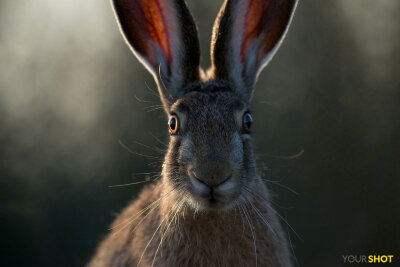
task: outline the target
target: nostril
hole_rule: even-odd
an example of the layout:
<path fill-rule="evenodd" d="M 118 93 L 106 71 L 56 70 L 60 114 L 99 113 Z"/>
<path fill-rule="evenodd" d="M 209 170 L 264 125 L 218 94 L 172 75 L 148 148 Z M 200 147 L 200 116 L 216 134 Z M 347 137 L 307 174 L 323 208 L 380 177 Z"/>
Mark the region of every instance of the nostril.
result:
<path fill-rule="evenodd" d="M 224 175 L 210 175 L 210 177 L 208 179 L 204 178 L 198 174 L 195 170 L 191 169 L 189 170 L 188 171 L 190 176 L 199 182 L 211 188 L 214 188 L 219 186 L 230 180 L 232 178 L 233 172 L 231 172 L 227 175 L 223 176 Z M 224 177 L 222 180 L 221 177 Z"/>
<path fill-rule="evenodd" d="M 215 186 L 217 186 L 221 185 L 228 181 L 232 178 L 232 172 L 223 180 L 222 179 L 222 183 L 221 181 L 218 185 Z"/>
<path fill-rule="evenodd" d="M 193 175 L 195 178 L 196 179 L 200 182 L 206 185 L 209 185 L 207 183 L 200 178 L 196 172 L 192 170 L 193 171 L 191 171 Z"/>

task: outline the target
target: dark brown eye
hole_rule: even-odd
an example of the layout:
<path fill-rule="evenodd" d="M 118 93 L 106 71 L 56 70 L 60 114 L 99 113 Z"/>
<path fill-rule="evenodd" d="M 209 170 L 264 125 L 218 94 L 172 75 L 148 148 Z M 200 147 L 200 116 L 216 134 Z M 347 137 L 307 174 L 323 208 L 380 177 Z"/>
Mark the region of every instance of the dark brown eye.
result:
<path fill-rule="evenodd" d="M 168 123 L 170 132 L 173 134 L 176 134 L 179 128 L 179 121 L 177 116 L 175 115 L 171 115 L 169 118 Z"/>
<path fill-rule="evenodd" d="M 243 125 L 244 131 L 248 133 L 249 131 L 250 133 L 250 129 L 252 125 L 253 120 L 251 115 L 249 114 L 251 113 L 246 112 L 243 117 Z"/>

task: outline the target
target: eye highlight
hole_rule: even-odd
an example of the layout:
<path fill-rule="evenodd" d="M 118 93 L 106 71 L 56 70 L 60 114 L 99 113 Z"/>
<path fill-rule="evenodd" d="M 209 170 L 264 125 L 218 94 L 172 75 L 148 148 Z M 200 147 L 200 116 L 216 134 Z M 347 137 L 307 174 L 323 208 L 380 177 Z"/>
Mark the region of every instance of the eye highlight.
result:
<path fill-rule="evenodd" d="M 246 133 L 249 133 L 252 125 L 253 119 L 250 113 L 248 112 L 246 112 L 243 116 L 243 128 Z"/>
<path fill-rule="evenodd" d="M 175 115 L 171 115 L 169 118 L 168 122 L 169 130 L 171 134 L 176 134 L 178 132 L 179 128 L 179 120 L 177 116 Z"/>

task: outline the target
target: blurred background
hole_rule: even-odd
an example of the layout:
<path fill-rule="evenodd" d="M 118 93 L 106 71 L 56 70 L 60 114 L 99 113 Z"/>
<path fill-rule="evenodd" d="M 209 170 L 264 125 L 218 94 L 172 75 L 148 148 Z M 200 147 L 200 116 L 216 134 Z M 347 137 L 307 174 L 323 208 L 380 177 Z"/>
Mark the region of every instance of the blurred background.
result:
<path fill-rule="evenodd" d="M 108 1 L 90 0 L 37 1 L 1 0 L 0 8 L 0 266 L 82 266 L 88 261 L 115 215 L 137 194 L 144 184 L 119 187 L 109 186 L 150 180 L 161 169 L 159 160 L 130 154 L 120 143 L 137 152 L 162 158 L 156 150 L 166 148 L 162 143 L 169 141 L 164 110 L 153 108 L 159 101 L 152 78 L 132 55 L 121 37 Z M 302 0 L 299 5 L 287 38 L 277 55 L 260 77 L 252 104 L 255 131 L 254 138 L 260 171 L 274 195 L 278 210 L 301 238 L 286 226 L 299 266 L 343 266 L 342 255 L 379 254 L 394 254 L 398 261 L 400 244 L 399 228 L 400 160 L 400 2 L 396 0 L 338 0 L 332 1 Z M 198 23 L 203 54 L 202 65 L 208 68 L 211 27 L 223 0 L 205 1 L 188 0 L 189 5 Z M 291 157 L 303 151 L 301 156 Z"/>

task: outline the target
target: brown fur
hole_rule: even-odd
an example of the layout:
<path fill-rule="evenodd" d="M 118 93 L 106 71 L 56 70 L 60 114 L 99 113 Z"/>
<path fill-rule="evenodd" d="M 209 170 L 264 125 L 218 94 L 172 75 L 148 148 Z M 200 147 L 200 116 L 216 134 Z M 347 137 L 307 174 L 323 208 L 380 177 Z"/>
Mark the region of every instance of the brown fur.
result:
<path fill-rule="evenodd" d="M 201 213 L 194 214 L 192 209 L 187 208 L 179 214 L 176 220 L 172 220 L 171 226 L 167 229 L 169 221 L 165 218 L 171 218 L 168 214 L 174 203 L 170 199 L 163 201 L 160 205 L 143 213 L 126 227 L 127 222 L 131 221 L 133 217 L 168 191 L 161 180 L 156 184 L 145 188 L 137 200 L 133 201 L 118 217 L 111 227 L 115 228 L 102 243 L 96 255 L 89 265 L 94 267 L 109 266 L 136 266 L 144 251 L 140 266 L 151 266 L 154 259 L 154 266 L 256 266 L 253 239 L 249 225 L 244 216 L 237 208 L 230 212 L 212 213 Z M 286 247 L 286 242 L 275 214 L 268 201 L 264 185 L 260 182 L 258 196 L 254 198 L 254 204 L 270 223 L 275 233 L 268 230 L 266 226 L 260 219 L 255 211 L 248 205 L 247 210 L 255 230 L 258 262 L 258 266 L 290 266 L 290 256 Z M 162 236 L 166 230 L 166 234 L 156 256 L 155 254 Z M 164 219 L 163 227 L 156 229 Z M 150 243 L 150 238 L 156 232 L 155 236 Z"/>
<path fill-rule="evenodd" d="M 247 12 L 249 0 L 225 1 L 214 29 L 213 53 L 213 68 L 200 80 L 199 74 L 199 49 L 195 25 L 183 0 L 112 0 L 123 33 L 131 48 L 153 74 L 159 86 L 160 96 L 167 114 L 179 121 L 177 131 L 172 132 L 160 180 L 155 184 L 144 189 L 137 200 L 133 201 L 114 221 L 111 232 L 100 245 L 89 267 L 114 266 L 292 266 L 286 240 L 275 211 L 271 205 L 266 187 L 257 175 L 255 159 L 251 142 L 251 132 L 245 127 L 244 118 L 249 112 L 248 108 L 256 76 L 276 50 L 287 29 L 296 0 L 256 0 L 269 12 L 259 12 L 258 15 L 268 14 L 268 18 L 259 18 L 255 21 L 258 30 L 251 39 L 255 42 L 246 41 L 243 58 L 235 38 L 243 41 L 248 30 L 236 25 L 235 20 Z M 272 31 L 273 36 L 269 38 L 268 47 L 254 45 Z M 161 14 L 171 19 L 168 23 L 160 19 Z"/>

